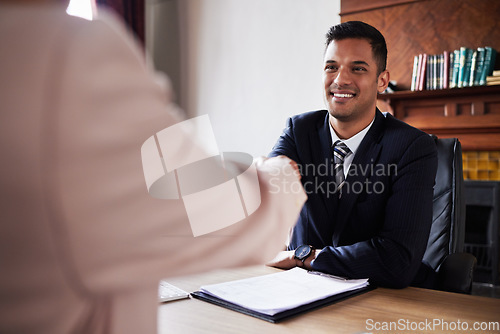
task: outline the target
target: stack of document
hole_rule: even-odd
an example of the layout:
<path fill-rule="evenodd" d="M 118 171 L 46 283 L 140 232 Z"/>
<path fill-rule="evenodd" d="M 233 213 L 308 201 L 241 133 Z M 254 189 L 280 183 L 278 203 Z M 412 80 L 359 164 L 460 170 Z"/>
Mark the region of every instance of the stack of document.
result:
<path fill-rule="evenodd" d="M 289 316 L 293 315 L 346 298 L 368 289 L 368 279 L 360 279 L 354 280 L 344 279 L 316 272 L 312 272 L 297 267 L 287 271 L 245 279 L 210 285 L 202 286 L 200 291 L 192 293 L 193 297 L 207 301 L 270 321 L 275 322 Z"/>

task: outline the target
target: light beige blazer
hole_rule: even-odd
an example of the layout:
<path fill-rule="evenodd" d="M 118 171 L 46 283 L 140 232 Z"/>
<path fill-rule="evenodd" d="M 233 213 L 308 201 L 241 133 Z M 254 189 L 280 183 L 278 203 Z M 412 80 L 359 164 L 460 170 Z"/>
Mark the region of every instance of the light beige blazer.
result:
<path fill-rule="evenodd" d="M 274 181 L 298 182 L 291 173 L 276 173 L 276 166 L 288 168 L 287 159 L 259 164 L 259 177 L 262 189 L 262 204 L 254 215 L 228 228 L 202 237 L 193 238 L 182 200 L 156 200 L 147 193 L 141 162 L 141 146 L 148 137 L 180 121 L 170 100 L 168 86 L 160 85 L 146 65 L 142 53 L 118 21 L 112 19 L 89 21 L 68 16 L 60 6 L 2 6 L 0 11 L 0 333 L 135 333 L 156 333 L 157 285 L 160 278 L 192 273 L 219 267 L 261 263 L 272 258 L 282 247 L 305 199 L 304 192 L 284 192 L 268 185 Z"/>

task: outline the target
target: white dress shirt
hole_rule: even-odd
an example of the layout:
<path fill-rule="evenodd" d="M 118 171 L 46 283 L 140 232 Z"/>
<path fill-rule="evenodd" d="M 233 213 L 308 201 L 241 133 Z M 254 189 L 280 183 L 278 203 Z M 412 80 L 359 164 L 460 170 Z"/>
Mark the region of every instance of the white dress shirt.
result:
<path fill-rule="evenodd" d="M 349 148 L 351 152 L 344 158 L 344 174 L 347 180 L 348 172 L 353 160 L 357 150 L 360 144 L 371 127 L 375 119 L 375 116 L 370 124 L 362 130 L 353 136 L 347 139 L 340 139 L 337 135 L 330 122 L 330 132 L 332 140 L 332 144 L 339 140 L 340 140 Z"/>

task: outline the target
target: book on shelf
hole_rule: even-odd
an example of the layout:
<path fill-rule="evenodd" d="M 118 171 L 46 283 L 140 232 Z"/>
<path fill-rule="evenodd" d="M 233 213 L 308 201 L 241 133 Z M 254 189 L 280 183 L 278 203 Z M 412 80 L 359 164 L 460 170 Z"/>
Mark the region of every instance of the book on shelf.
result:
<path fill-rule="evenodd" d="M 411 91 L 415 91 L 417 87 L 418 74 L 418 70 L 419 56 L 417 55 L 415 56 L 414 57 L 413 68 L 411 86 Z"/>
<path fill-rule="evenodd" d="M 473 80 L 473 84 L 470 86 L 478 86 L 480 83 L 480 79 L 482 70 L 484 65 L 484 61 L 485 49 L 484 47 L 478 47 L 477 50 L 476 65 Z"/>
<path fill-rule="evenodd" d="M 477 50 L 471 50 L 472 54 L 472 58 L 470 62 L 470 67 L 469 65 L 467 76 L 463 79 L 465 80 L 464 87 L 470 87 L 474 86 L 474 74 L 476 73 L 477 57 Z"/>
<path fill-rule="evenodd" d="M 427 62 L 427 54 L 420 54 L 418 57 L 417 70 L 413 72 L 416 72 L 416 81 L 415 90 L 419 90 L 420 91 L 424 90 L 425 84 L 426 86 L 426 82 Z"/>
<path fill-rule="evenodd" d="M 481 75 L 480 79 L 479 84 L 482 85 L 486 84 L 486 77 L 492 74 L 493 73 L 496 59 L 496 55 L 497 51 L 491 47 L 486 46 L 485 49 L 484 60 L 483 67 L 481 71 Z"/>
<path fill-rule="evenodd" d="M 426 72 L 427 73 L 425 83 L 425 90 L 430 90 L 433 84 L 434 57 L 433 55 L 427 55 Z"/>
<path fill-rule="evenodd" d="M 488 76 L 486 79 L 487 84 L 489 82 L 491 82 L 500 81 L 500 76 Z"/>
<path fill-rule="evenodd" d="M 450 59 L 450 53 L 446 51 L 441 54 L 434 55 L 422 54 L 414 57 L 412 76 L 411 90 L 415 91 L 418 90 L 431 90 L 448 88 L 450 79 L 451 72 L 450 68 L 451 64 Z"/>
<path fill-rule="evenodd" d="M 491 80 L 487 81 L 487 77 L 492 76 L 495 65 L 497 51 L 491 47 L 486 46 L 474 49 L 463 46 L 458 49 L 451 51 L 444 51 L 439 54 L 429 54 L 423 53 L 413 57 L 413 65 L 411 87 L 411 91 L 424 90 L 430 90 L 469 87 L 488 84 L 497 80 Z M 499 69 L 497 73 L 500 73 Z"/>
<path fill-rule="evenodd" d="M 443 74 L 442 89 L 446 89 L 449 88 L 450 74 L 449 76 L 450 70 L 450 54 L 448 51 L 444 51 L 443 54 Z"/>
<path fill-rule="evenodd" d="M 431 58 L 432 59 L 431 64 L 432 69 L 431 72 L 430 79 L 431 77 L 430 84 L 430 85 L 429 89 L 434 90 L 439 88 L 441 84 L 441 67 L 442 59 L 441 55 L 432 55 Z"/>
<path fill-rule="evenodd" d="M 418 89 L 418 90 L 422 91 L 424 87 L 425 81 L 425 77 L 427 66 L 427 54 L 422 54 L 420 59 L 419 70 Z"/>
<path fill-rule="evenodd" d="M 486 85 L 500 85 L 500 70 L 496 70 L 498 71 L 493 71 L 491 75 L 486 77 Z"/>
<path fill-rule="evenodd" d="M 460 88 L 468 86 L 469 79 L 468 78 L 470 74 L 470 69 L 472 58 L 472 50 L 469 48 L 465 47 L 461 47 L 460 49 L 459 56 L 459 69 L 457 87 Z"/>
<path fill-rule="evenodd" d="M 460 70 L 460 51 L 458 50 L 454 50 L 453 53 L 453 61 L 451 67 L 450 83 L 449 84 L 450 88 L 456 88 L 458 85 L 458 74 Z"/>

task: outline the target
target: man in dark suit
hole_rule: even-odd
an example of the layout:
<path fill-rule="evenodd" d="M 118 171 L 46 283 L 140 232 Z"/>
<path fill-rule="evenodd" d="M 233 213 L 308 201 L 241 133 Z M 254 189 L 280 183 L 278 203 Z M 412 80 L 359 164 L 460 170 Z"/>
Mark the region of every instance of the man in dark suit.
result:
<path fill-rule="evenodd" d="M 327 35 L 323 76 L 325 101 L 328 109 L 304 113 L 290 118 L 286 128 L 269 156 L 285 155 L 297 163 L 308 198 L 293 231 L 287 251 L 280 252 L 269 265 L 285 269 L 297 266 L 351 278 L 369 278 L 374 285 L 401 288 L 410 284 L 424 286 L 431 281 L 429 268 L 421 263 L 426 247 L 431 225 L 433 188 L 437 165 L 436 147 L 430 136 L 396 119 L 389 114 L 383 114 L 376 108 L 377 92 L 385 91 L 389 82 L 389 73 L 386 69 L 387 50 L 385 40 L 381 33 L 373 27 L 362 22 L 352 21 L 331 27 Z M 287 185 L 274 184 L 278 187 Z"/>

